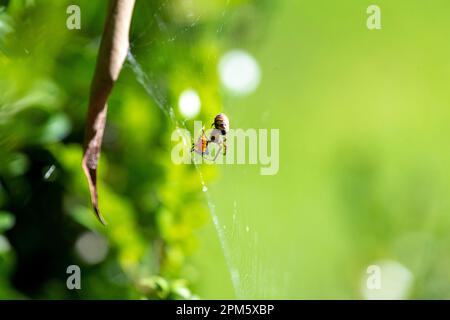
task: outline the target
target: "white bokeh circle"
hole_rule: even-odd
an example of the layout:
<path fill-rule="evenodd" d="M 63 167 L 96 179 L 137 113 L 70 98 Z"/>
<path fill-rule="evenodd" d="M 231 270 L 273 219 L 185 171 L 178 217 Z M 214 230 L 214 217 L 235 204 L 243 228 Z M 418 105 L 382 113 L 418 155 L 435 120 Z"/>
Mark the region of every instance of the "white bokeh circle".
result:
<path fill-rule="evenodd" d="M 221 81 L 226 89 L 233 94 L 238 95 L 246 95 L 255 91 L 259 84 L 261 79 L 261 71 L 258 63 L 252 55 L 246 51 L 238 49 L 234 49 L 224 54 L 219 61 L 218 70 Z"/>

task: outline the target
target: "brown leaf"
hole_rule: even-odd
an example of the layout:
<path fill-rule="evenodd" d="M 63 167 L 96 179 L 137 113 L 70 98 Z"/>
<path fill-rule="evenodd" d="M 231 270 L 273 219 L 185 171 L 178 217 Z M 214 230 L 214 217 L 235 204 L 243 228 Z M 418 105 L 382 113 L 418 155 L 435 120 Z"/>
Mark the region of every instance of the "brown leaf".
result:
<path fill-rule="evenodd" d="M 128 36 L 135 0 L 111 0 L 108 9 L 108 13 L 103 33 L 95 71 L 91 87 L 89 104 L 85 130 L 84 147 L 84 154 L 82 163 L 82 167 L 88 180 L 91 200 L 96 216 L 103 225 L 106 225 L 106 221 L 101 214 L 98 203 L 97 178 L 97 170 L 107 115 L 107 100 L 119 75 L 128 52 L 129 44 Z"/>

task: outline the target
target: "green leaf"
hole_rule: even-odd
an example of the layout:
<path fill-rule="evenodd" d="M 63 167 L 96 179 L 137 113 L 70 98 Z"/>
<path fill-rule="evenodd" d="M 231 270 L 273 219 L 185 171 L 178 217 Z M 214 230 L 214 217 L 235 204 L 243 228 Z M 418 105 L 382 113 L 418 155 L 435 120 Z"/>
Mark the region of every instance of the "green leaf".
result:
<path fill-rule="evenodd" d="M 0 232 L 3 232 L 13 227 L 15 223 L 15 218 L 11 213 L 3 211 L 0 211 Z"/>

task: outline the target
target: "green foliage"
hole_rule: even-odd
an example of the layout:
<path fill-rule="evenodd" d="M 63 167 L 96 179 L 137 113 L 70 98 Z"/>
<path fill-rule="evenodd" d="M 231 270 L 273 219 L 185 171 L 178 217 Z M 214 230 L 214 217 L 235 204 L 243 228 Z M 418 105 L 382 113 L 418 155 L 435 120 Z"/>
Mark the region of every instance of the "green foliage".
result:
<path fill-rule="evenodd" d="M 86 180 L 81 171 L 82 144 L 87 102 L 107 1 L 57 1 L 51 4 L 31 1 L 0 1 L 0 297 L 59 298 L 123 298 L 190 299 L 195 297 L 188 288 L 191 284 L 193 267 L 189 257 L 198 247 L 196 231 L 210 221 L 198 177 L 193 167 L 173 165 L 170 160 L 170 135 L 173 125 L 140 86 L 130 68 L 125 67 L 110 99 L 108 121 L 100 164 L 99 181 L 100 206 L 108 222 L 106 229 L 97 223 L 91 209 Z M 208 120 L 222 108 L 214 62 L 227 38 L 226 33 L 216 34 L 215 29 L 226 22 L 221 13 L 244 4 L 253 6 L 249 1 L 214 1 L 199 1 L 195 6 L 197 21 L 185 20 L 188 8 L 176 3 L 168 5 L 166 1 L 138 1 L 134 16 L 131 37 L 131 49 L 161 89 L 161 94 L 174 106 L 180 91 L 190 87 L 197 89 L 204 103 L 200 119 Z M 108 254 L 100 263 L 90 264 L 77 249 L 79 236 L 90 230 L 108 240 Z M 66 266 L 79 264 L 83 271 L 83 291 L 70 291 L 65 288 Z M 79 4 L 82 14 L 82 30 L 68 30 L 65 26 L 68 4 Z M 204 175 L 209 179 L 214 176 L 214 169 L 207 168 Z"/>
<path fill-rule="evenodd" d="M 0 212 L 0 232 L 4 232 L 14 226 L 15 219 L 13 215 L 7 212 L 1 211 Z"/>

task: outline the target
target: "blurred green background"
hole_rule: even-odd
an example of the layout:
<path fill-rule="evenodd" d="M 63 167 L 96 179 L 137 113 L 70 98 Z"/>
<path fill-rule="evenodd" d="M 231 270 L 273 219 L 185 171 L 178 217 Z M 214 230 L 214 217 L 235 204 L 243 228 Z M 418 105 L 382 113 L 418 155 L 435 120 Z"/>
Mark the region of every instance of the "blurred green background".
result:
<path fill-rule="evenodd" d="M 450 199 L 450 153 L 447 146 L 450 92 L 447 87 L 450 79 L 448 1 L 375 2 L 381 9 L 382 30 L 367 30 L 367 8 L 372 2 L 353 0 L 339 1 L 252 0 L 137 1 L 130 38 L 131 50 L 146 76 L 147 88 L 141 87 L 131 64 L 127 63 L 110 99 L 108 119 L 100 165 L 100 205 L 109 225 L 105 228 L 96 221 L 90 206 L 87 184 L 81 170 L 82 141 L 89 90 L 106 9 L 106 1 L 1 1 L 0 21 L 0 299 L 28 298 L 113 299 L 269 298 L 280 299 L 450 298 Z M 280 129 L 280 170 L 275 176 L 261 176 L 259 165 L 203 165 L 200 169 L 208 185 L 208 192 L 202 192 L 201 180 L 193 165 L 174 165 L 170 158 L 173 124 L 157 106 L 158 101 L 175 109 L 177 121 L 192 129 L 194 119 L 209 123 L 218 112 L 226 112 L 233 128 Z M 223 56 L 235 48 L 247 53 L 262 75 L 257 90 L 238 95 L 224 84 L 218 67 Z M 197 92 L 202 108 L 191 118 L 179 110 L 180 97 L 187 88 Z M 66 267 L 72 264 L 81 265 L 82 290 L 66 289 Z M 81 9 L 81 30 L 66 29 L 67 5 L 76 3 Z M 379 265 L 382 277 L 380 290 L 366 290 L 368 266 Z M 211 207 L 221 222 L 215 227 L 211 218 Z"/>

